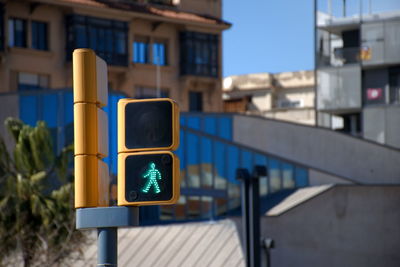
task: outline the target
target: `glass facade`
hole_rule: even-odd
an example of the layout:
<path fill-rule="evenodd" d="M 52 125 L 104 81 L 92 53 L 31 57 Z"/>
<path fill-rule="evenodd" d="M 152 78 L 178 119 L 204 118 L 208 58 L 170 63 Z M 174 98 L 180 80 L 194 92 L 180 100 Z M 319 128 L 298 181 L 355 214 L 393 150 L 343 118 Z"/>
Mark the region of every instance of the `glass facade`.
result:
<path fill-rule="evenodd" d="M 88 16 L 76 15 L 70 15 L 66 17 L 67 33 L 67 59 L 71 60 L 73 50 L 77 48 L 90 48 L 94 50 L 98 56 L 104 59 L 107 63 L 112 65 L 127 66 L 128 64 L 127 40 L 128 30 L 128 23 L 122 21 L 102 19 Z"/>
<path fill-rule="evenodd" d="M 146 224 L 166 223 L 180 221 L 205 220 L 222 218 L 229 215 L 240 215 L 240 183 L 236 178 L 236 168 L 247 168 L 251 174 L 255 165 L 261 165 L 266 167 L 268 171 L 267 176 L 260 179 L 260 193 L 262 197 L 279 191 L 308 185 L 308 168 L 253 149 L 241 146 L 233 142 L 232 115 L 223 113 L 212 114 L 202 113 L 181 113 L 180 147 L 176 152 L 180 160 L 181 178 L 181 196 L 177 204 L 169 206 L 152 206 L 140 208 L 141 223 Z M 49 90 L 45 91 L 27 91 L 19 93 L 20 101 L 20 118 L 25 122 L 31 125 L 35 125 L 37 120 L 45 120 L 50 128 L 58 151 L 64 146 L 73 143 L 73 96 L 71 90 Z M 118 93 L 109 93 L 109 104 L 105 109 L 108 115 L 109 123 L 109 157 L 104 160 L 109 166 L 110 171 L 114 184 L 117 171 L 117 101 L 125 96 Z"/>

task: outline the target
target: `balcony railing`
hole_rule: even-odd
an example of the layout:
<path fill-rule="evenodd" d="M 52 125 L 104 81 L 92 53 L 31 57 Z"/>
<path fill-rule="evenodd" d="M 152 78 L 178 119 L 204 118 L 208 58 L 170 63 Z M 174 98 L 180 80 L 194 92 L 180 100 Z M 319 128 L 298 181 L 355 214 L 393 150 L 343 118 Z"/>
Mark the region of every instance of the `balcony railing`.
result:
<path fill-rule="evenodd" d="M 360 51 L 361 51 L 359 47 L 350 47 L 348 48 L 335 48 L 334 51 L 334 57 L 336 61 L 342 62 L 342 64 L 351 64 L 356 63 L 360 61 L 360 55 L 361 55 Z"/>

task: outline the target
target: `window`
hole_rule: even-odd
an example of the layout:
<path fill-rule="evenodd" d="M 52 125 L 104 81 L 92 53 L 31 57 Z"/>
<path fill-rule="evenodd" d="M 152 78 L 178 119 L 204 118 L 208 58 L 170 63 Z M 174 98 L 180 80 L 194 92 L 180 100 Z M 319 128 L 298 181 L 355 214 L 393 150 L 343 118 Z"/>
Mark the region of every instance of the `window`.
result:
<path fill-rule="evenodd" d="M 4 50 L 4 19 L 4 4 L 2 3 L 0 3 L 0 51 Z"/>
<path fill-rule="evenodd" d="M 128 64 L 127 41 L 128 24 L 122 21 L 102 19 L 87 16 L 75 15 L 71 15 L 67 17 L 67 59 L 71 61 L 73 50 L 77 48 L 91 48 L 102 58 L 109 64 L 114 65 L 125 66 Z"/>
<path fill-rule="evenodd" d="M 34 49 L 41 50 L 48 50 L 48 44 L 47 27 L 47 23 L 35 21 L 32 21 L 31 25 L 32 43 L 31 47 Z"/>
<path fill-rule="evenodd" d="M 143 87 L 138 86 L 140 87 L 136 87 L 135 94 L 135 98 L 140 99 L 153 98 L 157 98 L 157 88 Z M 169 93 L 168 90 L 164 89 L 161 89 L 160 91 L 160 95 L 159 97 L 163 98 L 167 98 L 169 97 Z"/>
<path fill-rule="evenodd" d="M 372 69 L 370 70 L 364 70 L 362 74 L 363 84 L 363 97 L 364 105 L 385 104 L 386 100 L 386 96 L 385 89 L 388 82 L 388 74 L 387 69 Z"/>
<path fill-rule="evenodd" d="M 181 32 L 180 37 L 180 69 L 181 75 L 193 75 L 215 77 L 219 76 L 218 69 L 218 48 L 219 40 L 218 35 L 200 33 L 196 32 Z"/>
<path fill-rule="evenodd" d="M 201 111 L 203 110 L 202 103 L 202 92 L 189 92 L 189 111 Z"/>
<path fill-rule="evenodd" d="M 27 33 L 26 26 L 26 20 L 23 19 L 11 18 L 10 17 L 8 25 L 9 29 L 8 31 L 9 35 L 8 44 L 11 47 L 27 47 L 26 37 Z"/>
<path fill-rule="evenodd" d="M 166 41 L 163 41 L 160 40 L 156 41 L 152 44 L 153 48 L 152 50 L 153 54 L 153 64 L 158 65 L 164 66 L 167 65 L 167 59 L 166 54 L 167 56 L 166 47 Z"/>
<path fill-rule="evenodd" d="M 393 104 L 400 104 L 400 67 L 396 67 L 398 68 L 393 68 L 389 70 L 389 80 L 390 98 L 390 103 Z"/>
<path fill-rule="evenodd" d="M 164 66 L 167 65 L 167 40 L 157 39 L 153 40 L 152 38 L 141 36 L 136 36 L 133 45 L 133 62 L 143 64 L 151 64 Z"/>
<path fill-rule="evenodd" d="M 146 64 L 149 63 L 149 39 L 146 37 L 136 37 L 133 46 L 133 62 L 136 63 Z"/>
<path fill-rule="evenodd" d="M 19 72 L 21 73 L 18 73 L 18 90 L 37 90 L 50 87 L 49 86 L 49 77 L 46 75 L 42 75 L 23 72 Z"/>
<path fill-rule="evenodd" d="M 340 130 L 342 132 L 350 134 L 354 136 L 360 136 L 361 134 L 361 117 L 360 113 L 354 113 L 350 114 L 344 114 L 340 116 L 343 118 L 343 128 L 338 130 Z"/>
<path fill-rule="evenodd" d="M 278 100 L 278 108 L 296 108 L 303 107 L 303 99 L 295 100 L 285 99 L 282 99 Z"/>

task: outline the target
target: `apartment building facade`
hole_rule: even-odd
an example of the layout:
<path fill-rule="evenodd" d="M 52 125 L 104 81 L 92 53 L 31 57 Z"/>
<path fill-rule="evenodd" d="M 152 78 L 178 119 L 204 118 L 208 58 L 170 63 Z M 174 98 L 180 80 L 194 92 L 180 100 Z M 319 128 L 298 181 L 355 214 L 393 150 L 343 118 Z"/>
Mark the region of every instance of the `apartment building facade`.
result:
<path fill-rule="evenodd" d="M 158 1 L 132 0 L 63 0 L 55 1 L 47 0 L 17 1 L 0 1 L 0 93 L 43 89 L 72 88 L 72 51 L 77 48 L 91 48 L 109 64 L 108 78 L 109 89 L 121 92 L 129 97 L 142 98 L 161 96 L 172 98 L 178 102 L 183 111 L 222 111 L 221 95 L 222 39 L 222 31 L 229 28 L 230 24 L 221 20 L 221 1 L 171 0 Z"/>
<path fill-rule="evenodd" d="M 314 71 L 297 71 L 295 72 L 285 72 L 273 74 L 269 73 L 257 73 L 253 74 L 229 76 L 224 78 L 223 88 L 224 108 L 224 112 L 237 112 L 255 115 L 260 115 L 269 118 L 284 120 L 299 123 L 310 125 L 315 125 L 314 94 Z"/>
<path fill-rule="evenodd" d="M 375 12 L 371 7 L 382 7 L 384 2 L 374 1 L 369 7 L 362 9 L 362 5 L 350 6 L 350 4 L 342 6 L 333 5 L 330 0 L 326 6 L 323 1 L 316 1 L 317 8 L 315 29 L 316 37 L 315 51 L 317 80 L 316 92 L 318 116 L 318 125 L 347 133 L 394 147 L 400 148 L 400 15 L 400 5 L 395 6 L 390 10 Z"/>

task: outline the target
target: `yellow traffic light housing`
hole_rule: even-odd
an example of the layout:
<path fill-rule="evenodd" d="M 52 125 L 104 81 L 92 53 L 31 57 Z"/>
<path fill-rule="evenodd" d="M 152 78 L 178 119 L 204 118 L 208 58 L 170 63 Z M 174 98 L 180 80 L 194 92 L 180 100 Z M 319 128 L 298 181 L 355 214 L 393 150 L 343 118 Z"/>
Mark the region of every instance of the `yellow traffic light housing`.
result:
<path fill-rule="evenodd" d="M 118 103 L 118 206 L 133 205 L 133 206 L 148 205 L 155 205 L 172 204 L 176 203 L 180 196 L 179 159 L 170 150 L 174 150 L 178 148 L 179 144 L 179 107 L 173 100 L 166 98 L 140 100 L 132 99 L 121 99 Z"/>
<path fill-rule="evenodd" d="M 108 205 L 108 187 L 109 179 L 108 166 L 102 159 L 108 156 L 108 121 L 106 113 L 102 108 L 107 105 L 108 96 L 107 83 L 107 65 L 104 60 L 96 56 L 95 52 L 90 49 L 76 49 L 73 53 L 73 81 L 74 103 L 74 133 L 75 177 L 75 208 L 95 207 Z"/>
<path fill-rule="evenodd" d="M 144 205 L 163 205 L 176 203 L 180 194 L 179 167 L 179 160 L 176 155 L 169 151 L 159 151 L 155 152 L 121 153 L 118 156 L 118 206 L 133 205 L 139 206 Z"/>
<path fill-rule="evenodd" d="M 121 99 L 118 103 L 118 152 L 130 152 L 159 150 L 176 150 L 179 145 L 179 108 L 175 101 L 167 98 L 159 98 L 155 99 L 146 99 L 142 100 L 130 99 Z"/>

